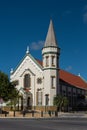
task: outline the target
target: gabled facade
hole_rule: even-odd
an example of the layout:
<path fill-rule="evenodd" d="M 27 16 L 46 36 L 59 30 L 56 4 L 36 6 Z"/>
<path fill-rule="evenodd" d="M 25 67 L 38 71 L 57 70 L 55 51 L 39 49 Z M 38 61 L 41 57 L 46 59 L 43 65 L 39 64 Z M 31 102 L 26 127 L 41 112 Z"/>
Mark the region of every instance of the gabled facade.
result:
<path fill-rule="evenodd" d="M 42 84 L 37 81 L 40 77 L 41 81 L 43 80 L 43 73 L 42 66 L 39 64 L 38 63 L 29 53 L 28 51 L 25 56 L 21 62 L 18 66 L 14 71 L 15 72 L 11 72 L 11 82 L 16 81 L 18 81 L 18 84 L 16 86 L 17 89 L 19 90 L 23 97 L 23 99 L 25 103 L 25 105 L 34 106 L 36 103 L 36 95 L 35 91 L 36 92 L 38 88 L 42 88 Z M 30 91 L 25 94 L 27 95 L 23 94 L 25 93 L 24 90 L 25 90 L 27 89 Z"/>
<path fill-rule="evenodd" d="M 19 91 L 20 95 L 19 104 L 21 106 L 21 110 L 24 107 L 30 108 L 29 107 L 37 108 L 41 107 L 44 108 L 49 107 L 47 108 L 52 108 L 53 106 L 53 98 L 58 94 L 62 94 L 63 96 L 63 90 L 65 94 L 67 96 L 69 96 L 69 94 L 67 95 L 69 89 L 72 96 L 74 92 L 75 91 L 77 91 L 77 89 L 78 87 L 78 90 L 82 90 L 82 93 L 84 96 L 87 88 L 87 84 L 83 81 L 83 84 L 80 78 L 76 78 L 75 77 L 74 75 L 72 76 L 72 74 L 66 74 L 68 73 L 64 71 L 59 69 L 59 61 L 60 49 L 57 42 L 53 25 L 52 20 L 50 20 L 50 22 L 47 35 L 46 38 L 43 49 L 42 50 L 42 62 L 38 60 L 37 60 L 30 54 L 29 49 L 28 47 L 26 53 L 26 54 L 15 70 L 11 70 L 11 73 L 10 78 L 11 82 L 17 82 L 16 87 Z M 70 76 L 73 77 L 73 78 L 70 79 Z M 75 81 L 73 81 L 73 79 L 74 77 L 75 79 Z M 67 84 L 69 85 L 67 88 Z M 73 91 L 70 91 L 72 89 Z M 70 105 L 71 107 L 73 106 L 71 105 Z M 66 77 L 69 76 L 68 78 Z M 77 83 L 74 82 L 76 81 Z M 74 89 L 75 87 L 75 90 Z"/>

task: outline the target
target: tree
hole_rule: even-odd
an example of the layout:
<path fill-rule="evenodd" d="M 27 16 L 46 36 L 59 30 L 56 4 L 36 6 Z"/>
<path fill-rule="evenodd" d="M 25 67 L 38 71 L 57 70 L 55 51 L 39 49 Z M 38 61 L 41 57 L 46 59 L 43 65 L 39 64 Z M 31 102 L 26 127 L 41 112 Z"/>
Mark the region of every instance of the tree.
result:
<path fill-rule="evenodd" d="M 69 102 L 68 98 L 64 96 L 63 98 L 63 102 L 62 106 L 64 109 L 68 106 Z"/>
<path fill-rule="evenodd" d="M 14 85 L 10 83 L 8 76 L 4 73 L 0 71 L 0 98 L 1 98 L 5 101 L 9 101 L 7 100 L 12 99 L 17 96 L 17 91 L 14 86 Z"/>
<path fill-rule="evenodd" d="M 53 103 L 56 107 L 57 105 L 57 112 L 59 109 L 60 111 L 62 107 L 66 107 L 68 105 L 68 101 L 67 97 L 60 95 L 58 95 L 54 97 Z"/>
<path fill-rule="evenodd" d="M 7 75 L 4 73 L 0 71 L 0 99 L 1 97 L 4 101 L 8 101 L 9 99 L 10 87 L 9 88 L 10 84 L 9 79 Z"/>

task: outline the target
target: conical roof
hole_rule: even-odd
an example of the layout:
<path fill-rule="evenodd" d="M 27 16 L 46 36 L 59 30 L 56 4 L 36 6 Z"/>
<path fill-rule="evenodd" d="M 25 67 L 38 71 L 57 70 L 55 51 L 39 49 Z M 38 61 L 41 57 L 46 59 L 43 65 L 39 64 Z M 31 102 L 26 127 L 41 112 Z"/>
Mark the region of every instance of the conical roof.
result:
<path fill-rule="evenodd" d="M 57 47 L 57 43 L 54 29 L 52 20 L 50 20 L 50 22 L 47 35 L 46 38 L 44 47 L 52 46 Z"/>

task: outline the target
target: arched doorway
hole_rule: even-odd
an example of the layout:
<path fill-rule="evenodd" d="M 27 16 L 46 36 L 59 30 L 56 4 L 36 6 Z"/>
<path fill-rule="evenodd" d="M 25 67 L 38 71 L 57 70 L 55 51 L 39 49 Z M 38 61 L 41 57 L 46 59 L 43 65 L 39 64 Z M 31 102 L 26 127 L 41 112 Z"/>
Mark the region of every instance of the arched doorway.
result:
<path fill-rule="evenodd" d="M 33 101 L 32 97 L 33 99 L 32 94 L 30 91 L 24 90 L 24 93 L 22 97 L 21 95 L 21 110 L 25 108 L 27 109 L 31 109 L 32 107 Z"/>
<path fill-rule="evenodd" d="M 29 96 L 27 99 L 27 108 L 30 109 L 31 109 L 31 98 Z"/>
<path fill-rule="evenodd" d="M 26 103 L 27 109 L 31 109 L 32 107 L 32 100 L 33 102 L 32 98 L 32 94 L 29 92 L 28 91 L 26 98 L 27 96 L 26 101 Z"/>

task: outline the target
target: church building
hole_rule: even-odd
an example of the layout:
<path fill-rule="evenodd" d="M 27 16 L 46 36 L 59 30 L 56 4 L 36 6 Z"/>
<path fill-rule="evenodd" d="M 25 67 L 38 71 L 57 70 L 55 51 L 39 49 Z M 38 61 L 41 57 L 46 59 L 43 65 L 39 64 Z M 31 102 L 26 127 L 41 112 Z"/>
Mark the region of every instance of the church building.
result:
<path fill-rule="evenodd" d="M 59 64 L 60 49 L 56 39 L 55 33 L 52 20 L 50 20 L 50 22 L 46 38 L 44 45 L 42 49 L 42 61 L 38 60 L 37 60 L 30 54 L 29 49 L 28 47 L 25 55 L 17 67 L 13 70 L 11 70 L 10 77 L 10 81 L 16 83 L 16 87 L 18 90 L 20 95 L 19 102 L 19 106 L 21 106 L 21 110 L 24 107 L 36 109 L 41 109 L 45 110 L 47 106 L 48 109 L 53 109 L 54 106 L 53 103 L 54 96 L 60 94 L 64 96 L 68 97 L 69 101 L 69 107 L 72 108 L 72 107 L 77 105 L 78 96 L 79 97 L 84 96 L 86 95 L 87 87 L 87 83 L 79 76 L 74 75 L 70 73 L 60 69 Z"/>

